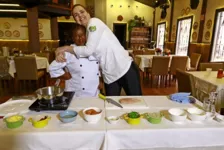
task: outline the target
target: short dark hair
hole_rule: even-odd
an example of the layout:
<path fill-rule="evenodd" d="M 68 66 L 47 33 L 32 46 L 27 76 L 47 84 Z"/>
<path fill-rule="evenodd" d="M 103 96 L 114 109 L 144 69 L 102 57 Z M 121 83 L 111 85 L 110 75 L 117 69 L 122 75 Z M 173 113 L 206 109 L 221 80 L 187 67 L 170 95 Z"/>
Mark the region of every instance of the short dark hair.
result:
<path fill-rule="evenodd" d="M 72 32 L 75 32 L 80 29 L 86 33 L 86 28 L 82 25 L 75 23 L 72 29 Z"/>

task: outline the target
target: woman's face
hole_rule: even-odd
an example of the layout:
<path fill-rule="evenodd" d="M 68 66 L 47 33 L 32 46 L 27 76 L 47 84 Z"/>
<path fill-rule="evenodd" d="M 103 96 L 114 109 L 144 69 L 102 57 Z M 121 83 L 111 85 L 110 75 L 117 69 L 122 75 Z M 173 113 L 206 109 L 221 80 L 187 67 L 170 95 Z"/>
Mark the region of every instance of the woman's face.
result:
<path fill-rule="evenodd" d="M 72 14 L 73 14 L 74 19 L 77 23 L 86 27 L 87 27 L 88 22 L 90 19 L 90 14 L 81 6 L 76 6 L 73 10 Z"/>
<path fill-rule="evenodd" d="M 81 29 L 79 29 L 74 32 L 73 33 L 73 39 L 74 43 L 78 46 L 82 46 L 85 45 L 86 41 L 86 33 Z"/>

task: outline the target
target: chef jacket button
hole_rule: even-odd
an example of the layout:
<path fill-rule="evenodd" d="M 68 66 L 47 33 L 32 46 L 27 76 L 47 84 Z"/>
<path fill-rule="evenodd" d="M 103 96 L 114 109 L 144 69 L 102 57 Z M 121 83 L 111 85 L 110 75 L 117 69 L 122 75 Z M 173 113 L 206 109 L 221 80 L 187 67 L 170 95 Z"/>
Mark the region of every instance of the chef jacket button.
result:
<path fill-rule="evenodd" d="M 79 66 L 82 67 L 82 65 Z"/>
<path fill-rule="evenodd" d="M 85 90 L 85 88 L 82 89 Z"/>
<path fill-rule="evenodd" d="M 98 64 L 98 62 L 95 63 Z"/>
<path fill-rule="evenodd" d="M 84 76 L 82 76 L 82 79 L 84 79 Z"/>
<path fill-rule="evenodd" d="M 99 73 L 96 74 L 99 75 Z"/>

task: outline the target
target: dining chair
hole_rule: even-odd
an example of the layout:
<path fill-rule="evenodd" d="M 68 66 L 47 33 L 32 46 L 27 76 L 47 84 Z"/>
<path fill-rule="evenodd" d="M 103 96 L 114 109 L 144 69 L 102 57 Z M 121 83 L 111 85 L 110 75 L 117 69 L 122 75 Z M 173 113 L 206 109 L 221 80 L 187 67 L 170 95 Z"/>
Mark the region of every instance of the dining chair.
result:
<path fill-rule="evenodd" d="M 42 52 L 38 53 L 35 53 L 36 56 L 43 57 L 47 58 L 47 59 L 49 63 L 50 57 L 50 53 Z"/>
<path fill-rule="evenodd" d="M 155 55 L 155 50 L 145 50 L 144 52 L 143 50 L 143 55 Z"/>
<path fill-rule="evenodd" d="M 178 92 L 187 92 L 191 93 L 192 96 L 196 97 L 195 86 L 194 78 L 192 74 L 187 73 L 187 72 L 177 68 L 176 71 L 176 75 L 178 86 Z"/>
<path fill-rule="evenodd" d="M 133 50 L 133 52 L 132 52 L 134 56 L 137 55 L 143 55 L 143 50 Z"/>
<path fill-rule="evenodd" d="M 213 63 L 200 63 L 200 71 L 206 71 L 206 68 L 212 68 L 212 71 L 218 71 L 220 69 L 224 69 L 223 67 L 223 63 L 215 63 L 211 62 Z"/>
<path fill-rule="evenodd" d="M 158 76 L 158 78 L 157 85 L 159 81 L 159 77 L 161 77 L 160 82 L 160 84 L 162 80 L 163 82 L 165 78 L 165 88 L 167 85 L 167 80 L 169 65 L 170 57 L 158 56 L 154 56 L 152 60 L 152 66 L 151 70 L 149 70 L 150 75 L 151 73 L 151 87 L 153 86 L 153 82 L 154 76 Z"/>
<path fill-rule="evenodd" d="M 25 83 L 25 87 L 27 85 L 29 85 L 30 81 L 36 81 L 36 89 L 40 87 L 40 83 L 41 79 L 45 79 L 43 78 L 46 73 L 42 70 L 37 70 L 36 58 L 32 56 L 27 56 L 25 57 L 16 57 L 14 58 L 16 70 L 16 77 L 18 81 L 19 93 L 20 91 L 20 87 L 23 80 L 23 83 Z M 45 80 L 41 80 L 43 81 Z"/>
<path fill-rule="evenodd" d="M 14 81 L 12 77 L 9 73 L 9 65 L 7 59 L 7 57 L 1 56 L 0 57 L 0 95 L 4 95 L 4 93 L 9 93 L 10 91 L 14 92 L 13 90 L 14 88 L 12 86 Z"/>
<path fill-rule="evenodd" d="M 198 69 L 199 61 L 200 63 L 201 54 L 196 53 L 192 53 L 190 58 L 191 62 L 190 60 L 191 64 L 191 69 L 190 67 L 189 71 L 197 71 Z"/>
<path fill-rule="evenodd" d="M 170 68 L 169 73 L 169 87 L 171 84 L 171 76 L 175 77 L 176 75 L 176 70 L 177 68 L 183 71 L 185 71 L 187 66 L 188 56 L 172 56 Z"/>

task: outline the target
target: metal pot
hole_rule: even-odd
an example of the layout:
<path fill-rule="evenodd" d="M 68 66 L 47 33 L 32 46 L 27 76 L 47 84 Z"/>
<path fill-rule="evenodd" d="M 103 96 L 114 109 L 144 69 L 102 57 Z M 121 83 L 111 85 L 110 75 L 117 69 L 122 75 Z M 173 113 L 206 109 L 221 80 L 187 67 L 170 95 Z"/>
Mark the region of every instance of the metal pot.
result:
<path fill-rule="evenodd" d="M 36 91 L 36 92 L 38 99 L 50 100 L 56 98 L 54 97 L 59 97 L 63 95 L 64 91 L 64 89 L 59 87 L 53 86 L 49 86 L 47 87 L 41 88 Z"/>

